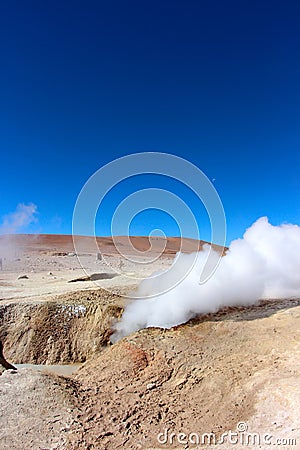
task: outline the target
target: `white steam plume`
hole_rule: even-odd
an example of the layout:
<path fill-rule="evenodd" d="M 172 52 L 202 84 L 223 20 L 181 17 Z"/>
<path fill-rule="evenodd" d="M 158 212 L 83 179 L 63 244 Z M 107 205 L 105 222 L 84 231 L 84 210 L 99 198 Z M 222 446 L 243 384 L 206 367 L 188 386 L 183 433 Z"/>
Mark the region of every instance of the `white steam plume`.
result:
<path fill-rule="evenodd" d="M 0 234 L 13 234 L 20 231 L 24 230 L 28 225 L 37 221 L 36 215 L 37 211 L 37 207 L 34 203 L 25 204 L 21 203 L 17 205 L 17 206 L 15 211 L 11 213 L 4 216 L 2 224 L 0 224 Z"/>
<path fill-rule="evenodd" d="M 169 270 L 156 277 L 143 280 L 138 289 L 140 299 L 132 302 L 126 307 L 120 322 L 116 324 L 114 333 L 111 338 L 113 343 L 124 336 L 143 328 L 150 327 L 157 327 L 168 328 L 183 323 L 199 314 L 213 312 L 225 306 L 247 305 L 252 304 L 262 299 L 286 298 L 300 295 L 300 227 L 296 225 L 286 224 L 279 226 L 272 226 L 266 217 L 262 217 L 253 224 L 245 233 L 242 239 L 233 240 L 226 254 L 222 259 L 214 275 L 205 284 L 199 284 L 200 275 L 204 267 L 209 250 L 209 245 L 197 254 L 195 264 L 190 272 L 174 289 L 168 290 L 170 286 L 175 284 L 193 263 L 196 254 L 178 254 L 176 262 Z M 165 292 L 154 297 L 146 298 L 158 292 Z M 216 259 L 220 256 L 215 252 Z"/>
<path fill-rule="evenodd" d="M 27 204 L 19 203 L 14 212 L 8 214 L 3 217 L 3 221 L 0 225 L 0 258 L 6 260 L 10 260 L 20 255 L 23 251 L 20 245 L 16 243 L 13 235 L 18 232 L 25 231 L 27 227 L 33 223 L 37 222 L 37 206 L 32 203 Z"/>

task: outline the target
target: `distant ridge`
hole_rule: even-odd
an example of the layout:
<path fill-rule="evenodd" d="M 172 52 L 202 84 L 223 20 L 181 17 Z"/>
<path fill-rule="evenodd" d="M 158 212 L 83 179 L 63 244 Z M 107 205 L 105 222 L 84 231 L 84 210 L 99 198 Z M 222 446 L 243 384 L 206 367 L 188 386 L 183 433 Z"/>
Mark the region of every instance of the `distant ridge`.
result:
<path fill-rule="evenodd" d="M 25 251 L 47 252 L 51 251 L 64 252 L 72 252 L 79 251 L 85 253 L 93 253 L 100 251 L 104 254 L 110 254 L 114 255 L 119 253 L 115 245 L 120 248 L 123 254 L 131 254 L 137 252 L 144 252 L 151 251 L 151 244 L 153 252 L 158 252 L 163 249 L 163 255 L 174 255 L 179 251 L 186 253 L 191 253 L 201 250 L 205 244 L 211 244 L 205 241 L 188 238 L 172 237 L 162 238 L 164 237 L 132 236 L 96 237 L 97 246 L 95 242 L 95 238 L 91 236 L 75 236 L 76 250 L 74 249 L 73 235 L 41 234 L 16 234 L 12 235 L 0 235 L 0 246 L 6 246 Z M 224 247 L 212 244 L 213 249 L 223 253 Z"/>

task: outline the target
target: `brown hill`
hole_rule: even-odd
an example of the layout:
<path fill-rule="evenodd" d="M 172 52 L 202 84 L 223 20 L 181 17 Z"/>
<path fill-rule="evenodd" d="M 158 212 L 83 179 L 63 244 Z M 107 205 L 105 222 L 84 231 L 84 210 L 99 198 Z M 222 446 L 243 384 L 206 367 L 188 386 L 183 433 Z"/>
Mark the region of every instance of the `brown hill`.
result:
<path fill-rule="evenodd" d="M 192 239 L 190 238 L 170 237 L 166 238 L 161 237 L 135 236 L 94 237 L 90 236 L 55 235 L 49 234 L 15 234 L 13 235 L 4 235 L 0 236 L 0 248 L 10 247 L 28 252 L 41 252 L 46 251 L 69 252 L 74 252 L 95 253 L 100 251 L 105 254 L 110 254 L 114 255 L 120 252 L 126 255 L 143 252 L 150 252 L 161 253 L 165 255 L 173 255 L 180 251 L 186 253 L 190 253 L 201 250 L 204 244 L 209 244 L 205 241 Z M 217 251 L 224 251 L 222 246 L 212 245 Z"/>

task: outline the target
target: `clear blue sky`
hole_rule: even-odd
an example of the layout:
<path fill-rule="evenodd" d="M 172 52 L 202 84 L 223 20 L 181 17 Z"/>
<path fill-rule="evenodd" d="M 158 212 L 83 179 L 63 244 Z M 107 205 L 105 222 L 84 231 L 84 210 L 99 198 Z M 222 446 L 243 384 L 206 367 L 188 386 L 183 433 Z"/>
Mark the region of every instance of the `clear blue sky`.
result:
<path fill-rule="evenodd" d="M 274 224 L 285 222 L 300 223 L 299 191 L 300 127 L 300 5 L 298 0 L 222 1 L 93 1 L 12 1 L 1 4 L 0 25 L 0 41 L 1 61 L 0 80 L 1 216 L 14 211 L 18 203 L 34 203 L 38 208 L 38 222 L 28 230 L 49 233 L 70 233 L 73 208 L 81 187 L 93 172 L 109 161 L 126 154 L 144 151 L 168 152 L 185 158 L 194 163 L 212 179 L 224 205 L 228 226 L 228 240 L 241 235 L 245 228 L 261 215 L 267 215 Z M 165 217 L 153 216 L 151 220 L 165 219 L 167 234 L 176 234 L 176 228 Z M 138 219 L 132 229 L 132 234 L 146 234 L 147 230 Z M 110 234 L 104 224 L 99 234 Z M 142 185 L 150 185 L 154 180 L 143 180 Z"/>

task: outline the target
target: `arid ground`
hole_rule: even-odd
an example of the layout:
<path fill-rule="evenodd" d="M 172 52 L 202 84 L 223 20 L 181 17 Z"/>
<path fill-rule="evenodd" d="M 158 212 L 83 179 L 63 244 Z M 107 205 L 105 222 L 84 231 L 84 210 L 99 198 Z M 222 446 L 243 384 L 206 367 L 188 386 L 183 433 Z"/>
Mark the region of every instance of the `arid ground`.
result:
<path fill-rule="evenodd" d="M 18 369 L 2 371 L 0 379 L 0 449 L 21 449 L 184 449 L 203 448 L 226 449 L 300 449 L 299 391 L 300 347 L 300 299 L 268 300 L 247 308 L 227 308 L 215 314 L 197 317 L 187 323 L 168 330 L 154 328 L 141 330 L 112 345 L 110 341 L 111 326 L 122 314 L 129 293 L 136 288 L 141 279 L 156 270 L 168 268 L 180 246 L 179 240 L 173 237 L 166 242 L 163 255 L 150 264 L 141 264 L 139 252 L 150 248 L 147 238 L 132 238 L 131 242 L 137 251 L 136 255 L 124 237 L 116 238 L 127 258 L 119 255 L 111 238 L 99 238 L 97 249 L 92 238 L 80 238 L 75 249 L 70 236 L 20 235 L 0 238 L 2 269 L 0 273 L 0 338 L 4 346 L 4 357 Z M 196 241 L 186 240 L 181 249 L 186 252 L 198 250 L 202 245 Z M 162 242 L 157 241 L 152 248 L 160 248 Z"/>

